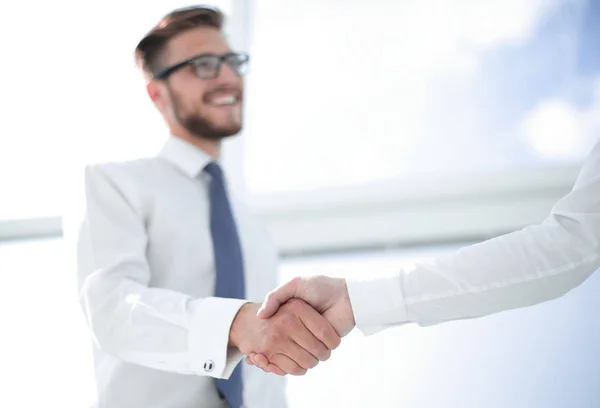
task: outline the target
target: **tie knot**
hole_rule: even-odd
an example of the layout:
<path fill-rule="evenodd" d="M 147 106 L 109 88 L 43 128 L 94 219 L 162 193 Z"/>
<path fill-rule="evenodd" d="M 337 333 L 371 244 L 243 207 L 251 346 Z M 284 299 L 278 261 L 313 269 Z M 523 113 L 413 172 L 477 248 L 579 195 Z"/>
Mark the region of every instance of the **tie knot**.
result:
<path fill-rule="evenodd" d="M 222 169 L 218 163 L 213 161 L 209 163 L 205 166 L 204 171 L 210 175 L 211 177 L 219 179 L 223 179 L 223 173 Z"/>

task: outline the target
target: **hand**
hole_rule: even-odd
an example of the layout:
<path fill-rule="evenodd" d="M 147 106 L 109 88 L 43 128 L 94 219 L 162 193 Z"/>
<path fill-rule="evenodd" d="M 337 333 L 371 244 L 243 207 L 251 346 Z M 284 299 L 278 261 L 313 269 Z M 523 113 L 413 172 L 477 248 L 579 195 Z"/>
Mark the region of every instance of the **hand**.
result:
<path fill-rule="evenodd" d="M 329 359 L 332 350 L 339 346 L 341 339 L 328 321 L 310 306 L 301 300 L 296 299 L 284 305 L 267 319 L 263 319 L 256 317 L 260 305 L 254 303 L 244 304 L 233 321 L 229 338 L 229 344 L 238 348 L 242 353 L 247 355 L 253 352 L 259 353 L 276 365 L 280 369 L 271 371 L 281 375 L 287 374 L 300 375 L 305 374 L 307 369 L 314 368 L 319 362 Z"/>
<path fill-rule="evenodd" d="M 269 293 L 266 298 L 258 313 L 259 318 L 266 319 L 273 315 L 291 299 L 295 298 L 302 299 L 325 317 L 335 329 L 340 337 L 347 335 L 355 325 L 355 321 L 345 280 L 323 276 L 296 278 Z M 282 371 L 290 373 L 267 356 L 253 349 L 246 359 L 247 364 L 255 365 L 268 372 L 272 372 L 281 375 Z"/>

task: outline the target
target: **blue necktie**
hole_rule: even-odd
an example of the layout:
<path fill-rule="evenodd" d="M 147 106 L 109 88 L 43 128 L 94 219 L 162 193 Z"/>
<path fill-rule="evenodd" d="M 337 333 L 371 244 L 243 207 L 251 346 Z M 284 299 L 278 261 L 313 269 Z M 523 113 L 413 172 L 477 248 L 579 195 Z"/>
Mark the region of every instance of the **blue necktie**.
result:
<path fill-rule="evenodd" d="M 216 275 L 216 282 L 215 297 L 245 299 L 244 267 L 242 250 L 235 222 L 225 186 L 222 169 L 216 162 L 211 162 L 204 169 L 211 177 L 209 192 L 210 208 L 210 227 L 213 244 Z M 242 381 L 241 364 L 239 364 L 228 380 L 216 379 L 216 386 L 221 395 L 229 404 L 231 408 L 242 408 Z"/>

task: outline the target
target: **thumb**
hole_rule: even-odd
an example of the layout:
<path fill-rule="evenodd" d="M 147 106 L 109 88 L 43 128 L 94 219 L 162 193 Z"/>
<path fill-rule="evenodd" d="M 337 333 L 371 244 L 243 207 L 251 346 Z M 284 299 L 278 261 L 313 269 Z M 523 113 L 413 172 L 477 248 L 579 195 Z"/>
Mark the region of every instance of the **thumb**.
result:
<path fill-rule="evenodd" d="M 259 318 L 266 319 L 270 317 L 276 313 L 280 306 L 295 296 L 299 278 L 296 278 L 289 282 L 270 292 L 266 297 L 262 305 L 258 310 L 257 315 Z"/>

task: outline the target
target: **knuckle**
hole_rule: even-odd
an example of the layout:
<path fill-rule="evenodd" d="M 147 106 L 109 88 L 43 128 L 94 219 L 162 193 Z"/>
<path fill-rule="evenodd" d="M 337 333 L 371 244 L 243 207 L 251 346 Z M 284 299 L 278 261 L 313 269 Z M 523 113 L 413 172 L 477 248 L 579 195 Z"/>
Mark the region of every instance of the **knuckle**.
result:
<path fill-rule="evenodd" d="M 331 356 L 331 351 L 327 349 L 326 349 L 322 351 L 319 356 L 319 360 L 323 361 L 327 361 Z"/>
<path fill-rule="evenodd" d="M 299 362 L 299 366 L 300 365 L 302 369 L 309 369 L 313 368 L 318 364 L 318 360 L 313 356 L 312 355 L 310 356 L 306 356 L 302 358 Z"/>
<path fill-rule="evenodd" d="M 327 328 L 322 326 L 318 330 L 318 334 L 319 338 L 324 339 L 326 339 L 332 337 L 331 335 L 331 331 Z"/>
<path fill-rule="evenodd" d="M 289 281 L 288 286 L 292 288 L 293 289 L 297 289 L 300 284 L 301 284 L 302 280 L 302 278 L 300 277 L 294 277 L 293 279 Z"/>
<path fill-rule="evenodd" d="M 317 339 L 313 337 L 314 338 L 311 338 L 309 343 L 307 343 L 307 345 L 306 350 L 316 357 L 320 356 L 323 352 L 327 350 L 327 348 Z"/>
<path fill-rule="evenodd" d="M 276 330 L 272 330 L 268 335 L 266 341 L 267 345 L 270 346 L 281 344 L 283 340 L 283 335 L 280 331 Z"/>
<path fill-rule="evenodd" d="M 341 344 L 341 338 L 337 337 L 336 336 L 335 344 L 335 348 L 338 348 Z"/>
<path fill-rule="evenodd" d="M 331 349 L 337 349 L 341 344 L 341 339 L 340 337 L 336 335 L 333 339 L 332 341 L 333 345 L 333 348 Z"/>
<path fill-rule="evenodd" d="M 278 326 L 282 328 L 284 330 L 289 330 L 293 328 L 297 325 L 297 317 L 292 313 L 286 313 L 281 316 L 281 317 L 278 322 Z"/>
<path fill-rule="evenodd" d="M 285 303 L 281 309 L 282 309 L 284 315 L 296 315 L 302 312 L 302 308 L 303 303 L 300 299 L 292 298 Z"/>
<path fill-rule="evenodd" d="M 302 368 L 299 368 L 297 374 L 298 376 L 302 376 L 306 374 L 307 372 L 307 370 Z"/>
<path fill-rule="evenodd" d="M 291 309 L 295 311 L 302 310 L 304 307 L 304 303 L 302 300 L 295 298 L 291 299 L 287 302 L 287 303 Z"/>

